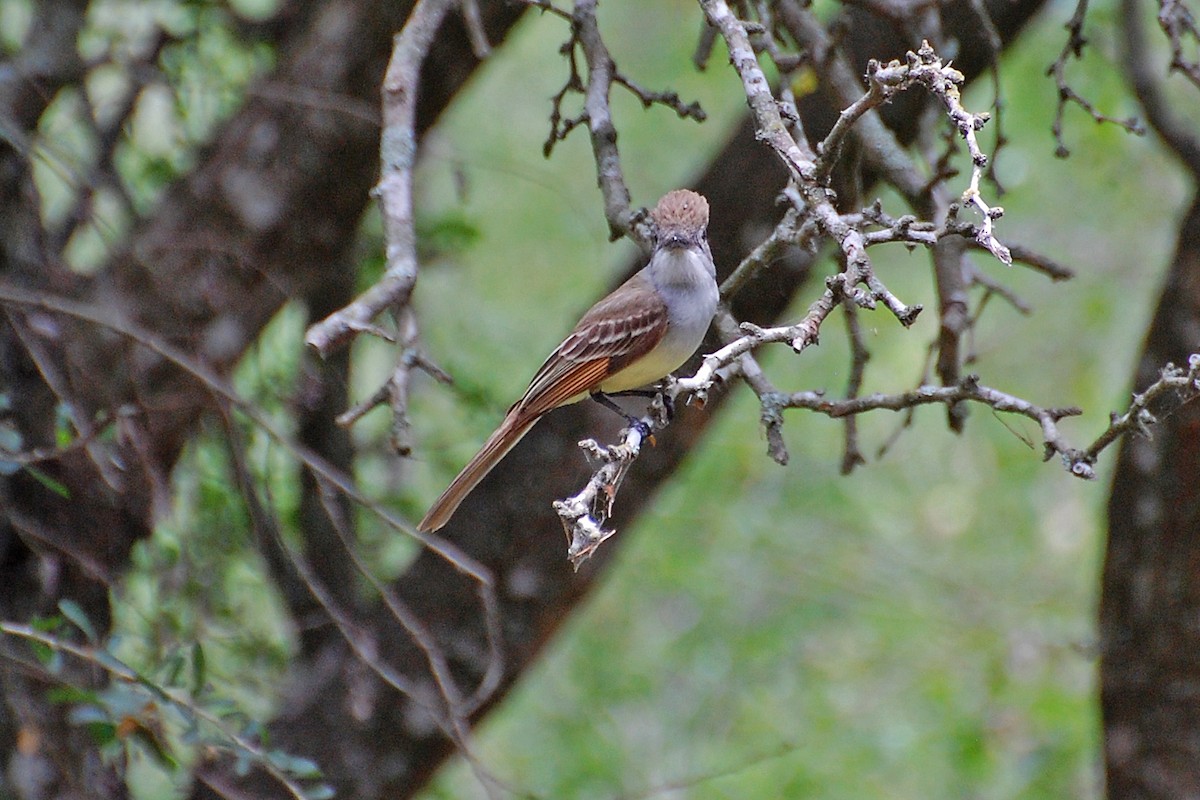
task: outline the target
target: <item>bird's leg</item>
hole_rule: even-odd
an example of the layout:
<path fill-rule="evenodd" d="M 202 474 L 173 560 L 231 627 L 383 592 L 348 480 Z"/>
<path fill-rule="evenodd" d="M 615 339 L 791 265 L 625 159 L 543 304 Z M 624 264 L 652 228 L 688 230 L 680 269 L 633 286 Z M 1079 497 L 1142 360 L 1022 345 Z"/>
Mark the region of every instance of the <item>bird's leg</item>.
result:
<path fill-rule="evenodd" d="M 666 417 L 668 423 L 672 421 L 675 413 L 674 398 L 667 390 L 666 382 L 652 389 L 643 389 L 629 390 L 612 393 L 607 396 L 632 396 L 652 399 L 657 397 L 661 397 Z"/>
<path fill-rule="evenodd" d="M 670 423 L 673 419 L 675 412 L 675 397 L 665 391 L 660 391 L 657 396 L 661 398 L 663 406 L 666 422 Z"/>
<path fill-rule="evenodd" d="M 643 438 L 648 438 L 652 432 L 647 424 L 641 420 L 628 414 L 605 393 L 597 391 L 590 395 L 593 400 L 622 417 L 629 426 L 637 429 Z M 647 395 L 641 390 L 614 393 L 615 396 L 653 396 L 653 393 Z"/>

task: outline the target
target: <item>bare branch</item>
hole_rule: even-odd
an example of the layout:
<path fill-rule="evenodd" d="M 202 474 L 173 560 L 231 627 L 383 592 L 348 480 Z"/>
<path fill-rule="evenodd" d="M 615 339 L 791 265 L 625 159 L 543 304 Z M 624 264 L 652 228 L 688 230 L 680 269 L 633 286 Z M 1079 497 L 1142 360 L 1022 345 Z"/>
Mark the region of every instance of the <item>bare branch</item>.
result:
<path fill-rule="evenodd" d="M 981 403 L 999 412 L 1019 414 L 1033 420 L 1041 427 L 1047 460 L 1057 454 L 1070 474 L 1087 479 L 1095 478 L 1094 465 L 1100 453 L 1123 435 L 1135 431 L 1148 435 L 1148 428 L 1157 421 L 1148 409 L 1152 403 L 1174 392 L 1182 405 L 1200 396 L 1200 353 L 1190 356 L 1187 371 L 1168 363 L 1161 372 L 1159 379 L 1134 398 L 1125 413 L 1112 415 L 1109 426 L 1090 444 L 1083 448 L 1072 447 L 1058 430 L 1057 423 L 1063 418 L 1082 414 L 1078 408 L 1046 408 L 979 383 L 978 376 L 970 375 L 954 386 L 939 387 L 923 386 L 908 392 L 890 395 L 880 394 L 832 401 L 819 392 L 801 392 L 779 399 L 779 408 L 804 408 L 838 418 L 878 409 L 901 411 L 928 404 L 943 404 L 950 406 L 962 402 Z"/>
<path fill-rule="evenodd" d="M 1066 106 L 1070 103 L 1076 104 L 1091 116 L 1095 122 L 1115 124 L 1136 135 L 1144 135 L 1144 128 L 1136 118 L 1120 119 L 1103 114 L 1090 102 L 1070 87 L 1066 77 L 1067 64 L 1070 59 L 1081 60 L 1087 41 L 1082 32 L 1088 8 L 1088 0 L 1078 0 L 1075 11 L 1065 26 L 1069 34 L 1059 55 L 1047 70 L 1046 74 L 1054 78 L 1058 92 L 1056 113 L 1052 128 L 1056 143 L 1056 156 L 1066 158 L 1071 154 L 1063 138 L 1063 122 Z"/>
<path fill-rule="evenodd" d="M 632 210 L 630 192 L 625 182 L 609 100 L 613 83 L 625 87 L 647 108 L 656 104 L 671 108 L 680 117 L 702 122 L 707 116 L 697 101 L 686 105 L 674 91 L 655 92 L 645 88 L 619 71 L 601 35 L 596 15 L 596 0 L 577 0 L 570 16 L 547 3 L 533 0 L 522 0 L 533 6 L 550 11 L 571 20 L 571 34 L 560 50 L 569 60 L 569 74 L 564 86 L 552 99 L 551 129 L 543 148 L 544 155 L 549 156 L 557 142 L 564 140 L 574 129 L 587 123 L 611 241 L 627 235 L 644 249 L 649 249 L 652 235 L 644 209 Z M 562 106 L 567 94 L 578 93 L 584 96 L 583 112 L 574 117 L 563 117 Z M 576 57 L 576 48 L 582 51 L 587 68 L 587 81 L 581 77 Z"/>
<path fill-rule="evenodd" d="M 677 92 L 671 91 L 656 92 L 643 87 L 618 71 L 614 75 L 614 81 L 627 89 L 638 98 L 647 109 L 656 104 L 665 106 L 673 110 L 680 118 L 685 119 L 691 118 L 697 122 L 704 122 L 707 118 L 707 114 L 697 101 L 686 104 L 682 101 Z"/>
<path fill-rule="evenodd" d="M 416 281 L 418 268 L 412 205 L 412 172 L 416 158 L 416 105 L 421 66 L 442 20 L 459 0 L 420 0 L 396 39 L 382 87 L 381 178 L 374 191 L 381 203 L 386 241 L 386 267 L 383 277 L 350 304 L 309 328 L 304 341 L 323 356 L 363 332 L 376 332 L 373 321 L 385 309 L 402 307 L 407 304 Z"/>
<path fill-rule="evenodd" d="M 491 47 L 486 34 L 477 0 L 460 0 L 460 8 L 464 23 L 473 52 L 478 59 L 483 60 L 491 54 Z"/>
<path fill-rule="evenodd" d="M 857 308 L 853 303 L 843 302 L 847 332 L 851 347 L 851 368 L 847 382 L 846 397 L 851 398 L 857 397 L 862 387 L 866 365 L 870 358 L 870 353 L 866 346 Z M 858 431 L 856 418 L 852 416 L 844 419 L 844 451 L 840 471 L 844 475 L 849 475 L 856 466 L 866 463 L 858 446 Z"/>
<path fill-rule="evenodd" d="M 1123 37 L 1124 55 L 1122 61 L 1138 100 L 1151 126 L 1194 177 L 1200 175 L 1200 138 L 1196 137 L 1195 124 L 1177 111 L 1178 103 L 1163 90 L 1163 77 L 1155 67 L 1155 60 L 1150 57 L 1148 42 L 1142 19 L 1142 4 L 1133 0 L 1123 0 L 1121 4 L 1121 23 L 1119 27 Z M 1168 3 L 1164 0 L 1163 11 L 1167 11 Z"/>
<path fill-rule="evenodd" d="M 568 558 L 576 570 L 592 555 L 601 544 L 616 533 L 615 529 L 605 529 L 604 525 L 610 517 L 617 492 L 629 469 L 640 453 L 641 443 L 668 424 L 667 405 L 662 394 L 658 394 L 644 417 L 620 432 L 620 443 L 606 447 L 599 445 L 593 438 L 582 441 L 578 444 L 590 457 L 601 464 L 583 489 L 574 496 L 553 502 L 553 506 L 562 521 L 568 541 Z"/>
<path fill-rule="evenodd" d="M 1197 27 L 1195 19 L 1187 5 L 1179 0 L 1160 0 L 1160 8 L 1157 20 L 1170 41 L 1172 57 L 1170 68 L 1186 76 L 1196 87 L 1200 89 L 1200 61 L 1189 59 L 1184 55 L 1184 40 L 1190 38 L 1194 44 L 1200 40 L 1200 31 Z"/>
<path fill-rule="evenodd" d="M 855 122 L 854 135 L 863 146 L 864 159 L 882 173 L 886 181 L 892 185 L 915 207 L 925 211 L 927 207 L 926 191 L 928 183 L 917 164 L 907 156 L 895 135 L 874 110 L 891 96 L 907 87 L 903 76 L 892 72 L 876 76 L 879 62 L 869 61 L 867 75 L 867 93 L 864 97 L 861 78 L 812 11 L 795 2 L 786 2 L 779 5 L 780 18 L 798 44 L 810 53 L 812 62 L 823 82 L 846 110 L 838 120 L 843 130 L 835 134 L 832 130 L 833 142 L 827 138 L 818 151 L 822 159 L 820 166 L 823 172 L 829 171 L 840 147 L 840 140 Z"/>
<path fill-rule="evenodd" d="M 1149 410 L 1151 404 L 1169 394 L 1176 393 L 1180 404 L 1192 401 L 1200 394 L 1200 354 L 1191 354 L 1186 371 L 1170 363 L 1161 370 L 1159 378 L 1142 392 L 1134 395 L 1128 410 L 1119 415 L 1112 415 L 1109 427 L 1096 438 L 1083 452 L 1082 459 L 1089 465 L 1093 463 L 1100 452 L 1128 432 L 1135 431 L 1148 435 L 1147 429 L 1157 421 L 1155 417 Z"/>
<path fill-rule="evenodd" d="M 648 230 L 643 227 L 644 219 L 636 219 L 630 209 L 631 203 L 630 194 L 625 182 L 617 145 L 617 132 L 612 120 L 609 96 L 616 69 L 615 64 L 601 37 L 596 16 L 596 0 L 577 0 L 573 15 L 573 31 L 583 51 L 588 68 L 588 78 L 585 92 L 584 109 L 597 168 L 597 177 L 604 199 L 605 213 L 610 228 L 610 238 L 614 241 L 627 233 L 645 249 L 651 240 Z"/>
<path fill-rule="evenodd" d="M 770 85 L 757 60 L 744 23 L 735 16 L 724 0 L 699 0 L 709 21 L 719 31 L 726 42 L 734 68 L 740 76 L 747 99 L 755 118 L 760 138 L 773 149 L 800 186 L 811 184 L 816 175 L 816 155 L 805 140 L 797 141 L 789 134 L 770 89 Z"/>

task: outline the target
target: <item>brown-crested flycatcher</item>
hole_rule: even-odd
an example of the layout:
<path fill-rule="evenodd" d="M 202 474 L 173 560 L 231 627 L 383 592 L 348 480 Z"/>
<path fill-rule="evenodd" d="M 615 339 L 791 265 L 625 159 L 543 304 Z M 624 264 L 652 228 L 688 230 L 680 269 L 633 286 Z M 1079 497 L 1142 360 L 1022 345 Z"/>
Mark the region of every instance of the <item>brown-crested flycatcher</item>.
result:
<path fill-rule="evenodd" d="M 666 193 L 651 214 L 655 229 L 655 247 L 648 265 L 591 308 L 539 369 L 521 399 L 510 408 L 500 426 L 431 507 L 417 528 L 432 532 L 444 526 L 467 495 L 544 414 L 553 409 L 589 397 L 638 389 L 660 380 L 682 365 L 698 348 L 714 316 L 719 297 L 714 264 L 706 236 L 709 208 L 704 197 L 687 189 Z"/>

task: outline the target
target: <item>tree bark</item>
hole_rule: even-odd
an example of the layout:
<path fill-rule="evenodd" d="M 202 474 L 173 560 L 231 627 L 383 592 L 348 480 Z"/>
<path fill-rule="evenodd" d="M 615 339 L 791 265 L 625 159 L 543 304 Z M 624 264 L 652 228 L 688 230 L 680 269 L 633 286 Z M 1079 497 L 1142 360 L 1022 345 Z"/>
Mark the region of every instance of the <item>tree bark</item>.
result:
<path fill-rule="evenodd" d="M 1200 536 L 1200 403 L 1152 409 L 1159 420 L 1151 435 L 1125 439 L 1121 446 L 1108 507 L 1108 544 L 1102 580 L 1100 609 L 1101 693 L 1108 795 L 1113 800 L 1200 798 L 1200 625 Z M 1175 254 L 1137 366 L 1135 392 L 1152 383 L 1165 363 L 1183 364 L 1197 349 L 1197 332 L 1200 328 L 1200 195 L 1185 214 Z"/>

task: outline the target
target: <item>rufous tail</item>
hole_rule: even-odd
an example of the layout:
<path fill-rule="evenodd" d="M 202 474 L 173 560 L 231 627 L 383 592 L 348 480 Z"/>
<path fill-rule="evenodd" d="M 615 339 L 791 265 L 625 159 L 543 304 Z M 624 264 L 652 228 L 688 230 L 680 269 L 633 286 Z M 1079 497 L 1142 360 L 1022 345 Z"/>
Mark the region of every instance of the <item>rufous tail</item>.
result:
<path fill-rule="evenodd" d="M 540 417 L 518 418 L 515 413 L 510 413 L 477 453 L 433 504 L 418 526 L 418 530 L 428 532 L 439 530 L 446 524 L 462 502 L 478 484 L 521 439 Z"/>

